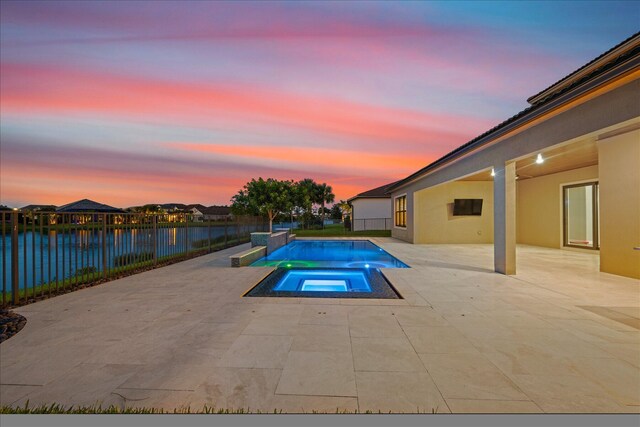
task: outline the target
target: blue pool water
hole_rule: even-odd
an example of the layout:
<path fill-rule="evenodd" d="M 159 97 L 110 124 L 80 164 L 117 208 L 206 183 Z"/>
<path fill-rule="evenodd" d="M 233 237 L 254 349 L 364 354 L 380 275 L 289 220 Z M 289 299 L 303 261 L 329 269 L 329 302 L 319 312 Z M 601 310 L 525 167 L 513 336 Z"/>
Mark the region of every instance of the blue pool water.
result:
<path fill-rule="evenodd" d="M 371 292 L 371 287 L 364 272 L 357 270 L 289 270 L 271 290 L 279 292 L 283 291 L 298 292 Z"/>
<path fill-rule="evenodd" d="M 367 240 L 348 241 L 344 240 L 297 240 L 278 249 L 267 256 L 254 262 L 251 266 L 270 266 L 288 268 L 295 268 L 299 267 L 310 268 L 324 267 L 377 269 L 382 268 L 410 268 L 406 264 L 391 255 L 376 245 Z"/>

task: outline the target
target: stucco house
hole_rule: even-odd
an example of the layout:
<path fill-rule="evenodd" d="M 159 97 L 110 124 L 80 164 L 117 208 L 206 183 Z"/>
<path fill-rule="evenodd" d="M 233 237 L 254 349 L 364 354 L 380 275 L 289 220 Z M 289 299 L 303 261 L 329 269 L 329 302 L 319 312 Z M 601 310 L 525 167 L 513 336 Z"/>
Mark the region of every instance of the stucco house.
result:
<path fill-rule="evenodd" d="M 207 207 L 203 205 L 199 204 L 193 204 L 191 205 L 186 205 L 185 210 L 192 214 L 193 221 L 199 222 L 204 221 L 225 220 L 231 218 L 231 208 L 226 206 L 213 206 Z"/>
<path fill-rule="evenodd" d="M 640 279 L 640 33 L 637 33 L 527 100 L 531 106 L 388 188 L 393 215 L 392 236 L 415 244 L 454 243 L 458 244 L 493 243 L 495 271 L 506 274 L 516 274 L 518 244 L 597 253 L 601 271 Z"/>
<path fill-rule="evenodd" d="M 392 225 L 391 217 L 392 209 L 390 203 L 391 196 L 388 192 L 389 187 L 396 183 L 394 182 L 360 193 L 346 201 L 351 206 L 352 216 L 352 231 L 371 230 L 390 230 Z"/>
<path fill-rule="evenodd" d="M 184 211 L 191 214 L 192 215 L 191 220 L 195 222 L 200 222 L 204 221 L 205 217 L 204 216 L 204 212 L 207 208 L 203 205 L 199 204 L 190 204 L 185 206 Z"/>

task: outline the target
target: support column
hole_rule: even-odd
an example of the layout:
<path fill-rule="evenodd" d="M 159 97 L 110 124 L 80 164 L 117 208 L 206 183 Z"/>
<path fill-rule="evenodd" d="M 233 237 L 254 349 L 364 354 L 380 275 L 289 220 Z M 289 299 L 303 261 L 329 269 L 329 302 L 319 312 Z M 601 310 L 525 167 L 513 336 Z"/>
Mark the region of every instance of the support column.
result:
<path fill-rule="evenodd" d="M 516 274 L 516 183 L 515 162 L 505 164 L 503 167 L 498 167 L 494 168 L 495 173 L 494 180 L 494 263 L 495 271 L 507 275 L 511 275 Z"/>

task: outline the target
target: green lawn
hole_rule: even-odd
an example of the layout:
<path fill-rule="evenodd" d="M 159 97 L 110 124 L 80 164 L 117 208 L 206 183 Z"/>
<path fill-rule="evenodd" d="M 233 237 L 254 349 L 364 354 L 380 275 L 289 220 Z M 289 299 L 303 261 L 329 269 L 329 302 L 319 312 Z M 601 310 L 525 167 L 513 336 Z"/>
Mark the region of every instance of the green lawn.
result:
<path fill-rule="evenodd" d="M 103 407 L 99 405 L 81 406 L 66 406 L 55 403 L 31 407 L 28 400 L 23 406 L 12 406 L 6 405 L 0 406 L 0 414 L 270 414 L 283 414 L 282 409 L 275 409 L 270 412 L 256 411 L 249 408 L 236 408 L 230 409 L 204 405 L 202 408 L 181 407 L 171 410 L 149 407 L 123 407 L 112 405 L 107 407 Z M 362 413 L 357 410 L 353 411 L 336 409 L 335 411 L 320 411 L 311 409 L 307 412 L 303 411 L 303 413 L 314 414 L 354 414 Z M 367 410 L 362 414 L 372 414 L 372 411 Z"/>
<path fill-rule="evenodd" d="M 326 225 L 324 230 L 313 230 L 295 229 L 291 232 L 298 237 L 347 237 L 352 236 L 375 237 L 391 237 L 391 230 L 380 230 L 358 231 L 346 231 L 342 224 L 334 224 L 332 225 Z"/>

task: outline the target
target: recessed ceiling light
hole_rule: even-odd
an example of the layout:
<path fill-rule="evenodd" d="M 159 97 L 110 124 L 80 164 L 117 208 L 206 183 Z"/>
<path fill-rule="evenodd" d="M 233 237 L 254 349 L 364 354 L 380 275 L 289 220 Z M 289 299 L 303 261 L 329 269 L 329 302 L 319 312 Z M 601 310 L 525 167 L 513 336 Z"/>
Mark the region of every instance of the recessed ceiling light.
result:
<path fill-rule="evenodd" d="M 541 154 L 542 153 L 538 153 L 537 157 L 536 158 L 536 164 L 542 164 L 544 161 L 544 159 Z"/>

